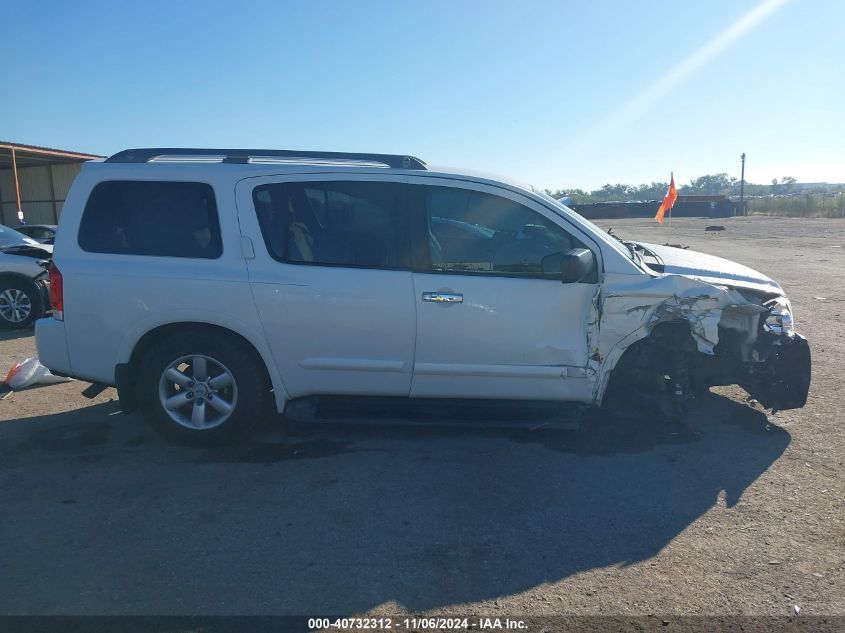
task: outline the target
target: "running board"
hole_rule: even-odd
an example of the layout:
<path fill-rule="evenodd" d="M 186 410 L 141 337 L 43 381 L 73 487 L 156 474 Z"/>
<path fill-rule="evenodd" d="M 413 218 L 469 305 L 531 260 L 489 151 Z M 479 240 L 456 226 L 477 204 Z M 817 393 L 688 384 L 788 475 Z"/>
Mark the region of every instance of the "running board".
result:
<path fill-rule="evenodd" d="M 524 401 L 388 398 L 325 396 L 312 396 L 289 401 L 285 410 L 285 417 L 291 422 L 312 425 L 406 426 L 440 428 L 500 429 L 537 430 L 543 429 L 564 430 L 578 430 L 584 406 L 561 403 Z"/>

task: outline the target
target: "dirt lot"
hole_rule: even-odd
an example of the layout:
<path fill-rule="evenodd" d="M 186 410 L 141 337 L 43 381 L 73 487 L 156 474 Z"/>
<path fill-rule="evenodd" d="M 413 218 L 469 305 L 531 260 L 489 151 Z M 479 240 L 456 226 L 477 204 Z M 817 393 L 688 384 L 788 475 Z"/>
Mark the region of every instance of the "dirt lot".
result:
<path fill-rule="evenodd" d="M 739 389 L 723 389 L 700 401 L 682 426 L 658 429 L 601 419 L 582 432 L 332 427 L 304 430 L 288 438 L 273 427 L 244 446 L 215 450 L 179 449 L 151 434 L 140 417 L 119 414 L 112 389 L 93 400 L 83 399 L 79 382 L 14 393 L 0 403 L 0 614 L 283 614 L 457 612 L 489 615 L 552 614 L 791 614 L 798 604 L 802 614 L 845 614 L 845 539 L 842 369 L 845 363 L 845 221 L 742 218 L 716 221 L 676 219 L 663 226 L 644 220 L 600 222 L 626 237 L 686 245 L 745 263 L 780 280 L 794 302 L 798 329 L 810 339 L 814 356 L 813 384 L 807 407 L 770 418 L 746 405 Z M 0 336 L 0 368 L 35 352 L 30 333 Z M 725 232 L 705 233 L 705 225 L 724 224 Z"/>

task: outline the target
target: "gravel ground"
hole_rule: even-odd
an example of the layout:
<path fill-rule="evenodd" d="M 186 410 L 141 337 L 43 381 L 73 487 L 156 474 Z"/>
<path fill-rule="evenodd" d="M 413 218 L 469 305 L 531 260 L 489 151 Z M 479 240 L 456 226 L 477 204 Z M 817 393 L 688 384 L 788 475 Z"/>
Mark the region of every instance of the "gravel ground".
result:
<path fill-rule="evenodd" d="M 673 219 L 661 227 L 649 220 L 601 221 L 623 237 L 682 244 L 750 265 L 781 281 L 793 301 L 799 331 L 809 337 L 814 355 L 813 383 L 807 407 L 769 417 L 745 404 L 741 390 L 726 387 L 699 401 L 683 424 L 664 428 L 598 419 L 582 432 L 352 427 L 305 428 L 288 437 L 272 426 L 245 445 L 208 451 L 175 447 L 152 435 L 140 417 L 119 414 L 113 389 L 86 401 L 77 382 L 13 393 L 0 403 L 0 614 L 246 614 L 475 613 L 494 616 L 541 614 L 792 614 L 797 604 L 803 614 L 845 615 L 845 532 L 841 372 L 845 364 L 845 220 L 739 218 L 724 220 Z M 0 368 L 35 353 L 30 333 L 0 335 Z M 707 224 L 724 224 L 724 232 L 705 233 Z"/>

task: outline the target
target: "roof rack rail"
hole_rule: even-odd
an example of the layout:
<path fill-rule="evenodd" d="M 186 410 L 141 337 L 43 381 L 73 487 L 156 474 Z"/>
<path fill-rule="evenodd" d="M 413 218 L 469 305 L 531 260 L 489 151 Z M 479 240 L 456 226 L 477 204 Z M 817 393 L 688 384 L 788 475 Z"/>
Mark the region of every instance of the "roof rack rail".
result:
<path fill-rule="evenodd" d="M 199 161 L 217 158 L 221 162 L 247 164 L 254 158 L 258 162 L 267 162 L 260 159 L 279 159 L 289 162 L 359 163 L 363 162 L 382 165 L 396 169 L 427 170 L 426 163 L 414 156 L 385 154 L 283 150 L 241 149 L 156 148 L 135 148 L 121 151 L 107 158 L 105 162 L 122 163 L 144 163 L 153 161 L 158 158 L 195 159 Z"/>

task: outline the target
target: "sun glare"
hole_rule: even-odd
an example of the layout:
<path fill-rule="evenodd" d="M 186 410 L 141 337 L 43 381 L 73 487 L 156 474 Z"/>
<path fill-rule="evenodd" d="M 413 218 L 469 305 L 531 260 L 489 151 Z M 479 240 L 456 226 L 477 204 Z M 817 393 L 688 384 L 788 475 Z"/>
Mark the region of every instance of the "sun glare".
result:
<path fill-rule="evenodd" d="M 790 0 L 764 0 L 676 65 L 624 105 L 601 120 L 575 141 L 569 151 L 576 151 L 596 146 L 624 128 L 666 97 L 682 83 L 751 31 L 772 14 L 787 4 Z"/>

